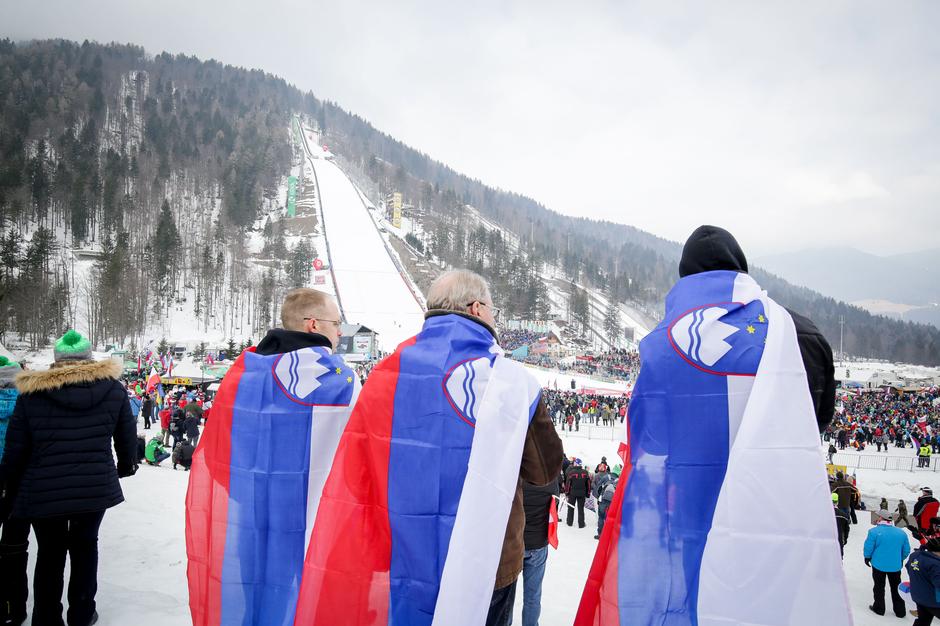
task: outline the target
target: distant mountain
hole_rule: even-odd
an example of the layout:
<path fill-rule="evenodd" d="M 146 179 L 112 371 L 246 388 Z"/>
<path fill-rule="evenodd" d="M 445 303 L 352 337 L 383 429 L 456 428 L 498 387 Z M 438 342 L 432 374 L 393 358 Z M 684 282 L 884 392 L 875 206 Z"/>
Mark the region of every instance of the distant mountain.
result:
<path fill-rule="evenodd" d="M 755 264 L 792 282 L 848 302 L 861 303 L 869 301 L 881 301 L 907 306 L 912 310 L 940 302 L 940 283 L 937 273 L 940 268 L 940 248 L 900 255 L 881 257 L 852 248 L 806 249 L 799 252 L 765 256 L 753 259 Z M 868 310 L 887 313 L 876 308 Z"/>

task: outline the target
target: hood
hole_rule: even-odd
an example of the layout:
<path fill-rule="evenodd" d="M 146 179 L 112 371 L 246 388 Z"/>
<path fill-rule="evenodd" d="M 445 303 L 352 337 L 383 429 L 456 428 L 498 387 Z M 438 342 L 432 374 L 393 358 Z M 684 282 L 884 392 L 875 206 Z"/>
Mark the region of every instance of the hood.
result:
<path fill-rule="evenodd" d="M 76 409 L 85 409 L 100 402 L 107 393 L 113 389 L 113 385 L 100 383 L 118 380 L 122 373 L 122 365 L 114 360 L 109 359 L 100 361 L 67 361 L 43 371 L 26 371 L 17 376 L 16 385 L 20 395 L 44 393 L 57 403 Z"/>
<path fill-rule="evenodd" d="M 747 261 L 742 249 L 732 234 L 726 230 L 716 226 L 704 225 L 697 228 L 687 240 L 684 246 L 679 266 L 680 277 L 716 270 L 727 270 L 748 273 Z"/>
<path fill-rule="evenodd" d="M 256 354 L 266 356 L 291 352 L 310 347 L 323 347 L 332 350 L 333 346 L 328 338 L 320 334 L 301 332 L 277 328 L 270 329 L 255 349 Z"/>

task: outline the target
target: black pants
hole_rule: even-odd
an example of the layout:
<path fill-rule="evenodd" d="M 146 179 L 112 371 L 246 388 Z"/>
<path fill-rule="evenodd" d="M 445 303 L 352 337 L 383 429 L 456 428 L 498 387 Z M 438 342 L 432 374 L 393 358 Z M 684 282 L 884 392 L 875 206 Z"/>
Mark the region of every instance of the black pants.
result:
<path fill-rule="evenodd" d="M 34 520 L 33 526 L 38 544 L 37 560 L 34 577 L 34 604 L 32 626 L 58 626 L 62 624 L 62 596 L 66 553 L 70 557 L 71 569 L 68 591 L 69 606 L 67 620 L 68 626 L 88 625 L 95 611 L 96 604 L 98 553 L 98 532 L 105 511 L 101 511 L 67 516 Z"/>
<path fill-rule="evenodd" d="M 568 496 L 568 503 L 577 507 L 578 515 L 578 524 L 579 528 L 585 527 L 584 512 L 585 496 Z M 574 509 L 569 505 L 567 516 L 567 525 L 572 527 L 574 516 Z"/>
<path fill-rule="evenodd" d="M 914 626 L 929 626 L 932 622 L 934 617 L 940 617 L 940 608 L 922 606 L 924 605 L 917 604 L 917 609 L 918 615 L 913 625 Z"/>
<path fill-rule="evenodd" d="M 143 424 L 145 429 L 149 429 L 151 427 L 153 414 L 152 408 L 151 410 L 142 410 L 141 413 L 143 417 Z"/>
<path fill-rule="evenodd" d="M 495 590 L 492 597 L 486 621 L 486 626 L 508 626 L 512 623 L 512 618 L 516 585 L 516 580 L 511 585 Z"/>
<path fill-rule="evenodd" d="M 854 506 L 852 506 L 849 511 L 852 524 L 858 524 L 858 522 L 856 514 L 856 510 Z"/>
<path fill-rule="evenodd" d="M 17 519 L 8 519 L 2 522 L 2 537 L 0 537 L 0 617 L 11 621 L 25 620 L 27 614 L 26 605 L 28 594 L 28 581 L 27 577 L 29 522 Z"/>
<path fill-rule="evenodd" d="M 890 590 L 893 611 L 897 617 L 904 617 L 906 614 L 905 604 L 898 591 L 898 586 L 901 582 L 901 572 L 884 572 L 872 566 L 873 588 L 874 601 L 872 607 L 875 613 L 881 615 L 885 615 L 885 583 L 887 579 Z"/>

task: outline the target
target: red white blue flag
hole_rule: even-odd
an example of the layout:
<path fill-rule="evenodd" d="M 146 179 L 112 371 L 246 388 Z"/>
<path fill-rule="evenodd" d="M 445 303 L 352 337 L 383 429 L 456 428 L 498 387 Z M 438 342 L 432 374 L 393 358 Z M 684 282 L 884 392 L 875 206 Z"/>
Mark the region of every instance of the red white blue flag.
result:
<path fill-rule="evenodd" d="M 333 470 L 325 486 L 307 558 L 295 625 L 380 625 L 483 624 L 490 604 L 512 501 L 515 494 L 525 436 L 539 398 L 540 386 L 519 364 L 504 358 L 487 328 L 455 314 L 428 318 L 420 334 L 404 343 L 371 372 L 337 451 Z"/>
<path fill-rule="evenodd" d="M 359 391 L 359 380 L 342 359 L 323 348 L 313 347 L 277 355 L 257 355 L 252 347 L 241 355 L 222 381 L 208 421 L 193 458 L 186 504 L 186 541 L 191 615 L 195 626 L 214 626 L 223 624 L 292 625 L 306 551 L 321 494 L 339 440 Z"/>
<path fill-rule="evenodd" d="M 667 297 L 665 320 L 640 343 L 641 368 L 629 409 L 624 464 L 575 621 L 576 626 L 629 626 L 648 623 L 676 626 L 783 623 L 849 625 L 851 618 L 826 473 L 821 459 L 814 411 L 791 317 L 786 310 L 767 297 L 750 275 L 716 270 L 682 278 Z"/>

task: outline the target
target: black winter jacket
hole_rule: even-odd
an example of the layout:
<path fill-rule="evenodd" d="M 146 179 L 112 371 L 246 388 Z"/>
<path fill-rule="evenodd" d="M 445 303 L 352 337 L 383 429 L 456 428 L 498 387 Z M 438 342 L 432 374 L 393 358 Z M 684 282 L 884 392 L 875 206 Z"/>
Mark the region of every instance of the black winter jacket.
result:
<path fill-rule="evenodd" d="M 590 493 L 591 485 L 591 480 L 587 469 L 579 465 L 570 467 L 566 473 L 565 490 L 567 495 L 571 497 L 586 497 Z"/>
<path fill-rule="evenodd" d="M 546 486 L 538 486 L 523 482 L 523 504 L 525 512 L 525 521 L 524 540 L 525 550 L 533 550 L 545 547 L 548 542 L 548 534 L 549 512 L 552 497 L 559 495 L 559 488 L 557 482 L 553 481 Z"/>
<path fill-rule="evenodd" d="M 25 372 L 17 377 L 17 386 L 20 393 L 11 421 L 0 471 L 7 492 L 14 493 L 13 517 L 32 519 L 101 511 L 121 503 L 124 499 L 118 478 L 135 473 L 136 429 L 126 390 L 117 379 L 121 373 L 121 364 L 108 360 L 70 362 L 45 371 Z M 112 438 L 117 456 L 117 468 L 112 450 Z"/>

